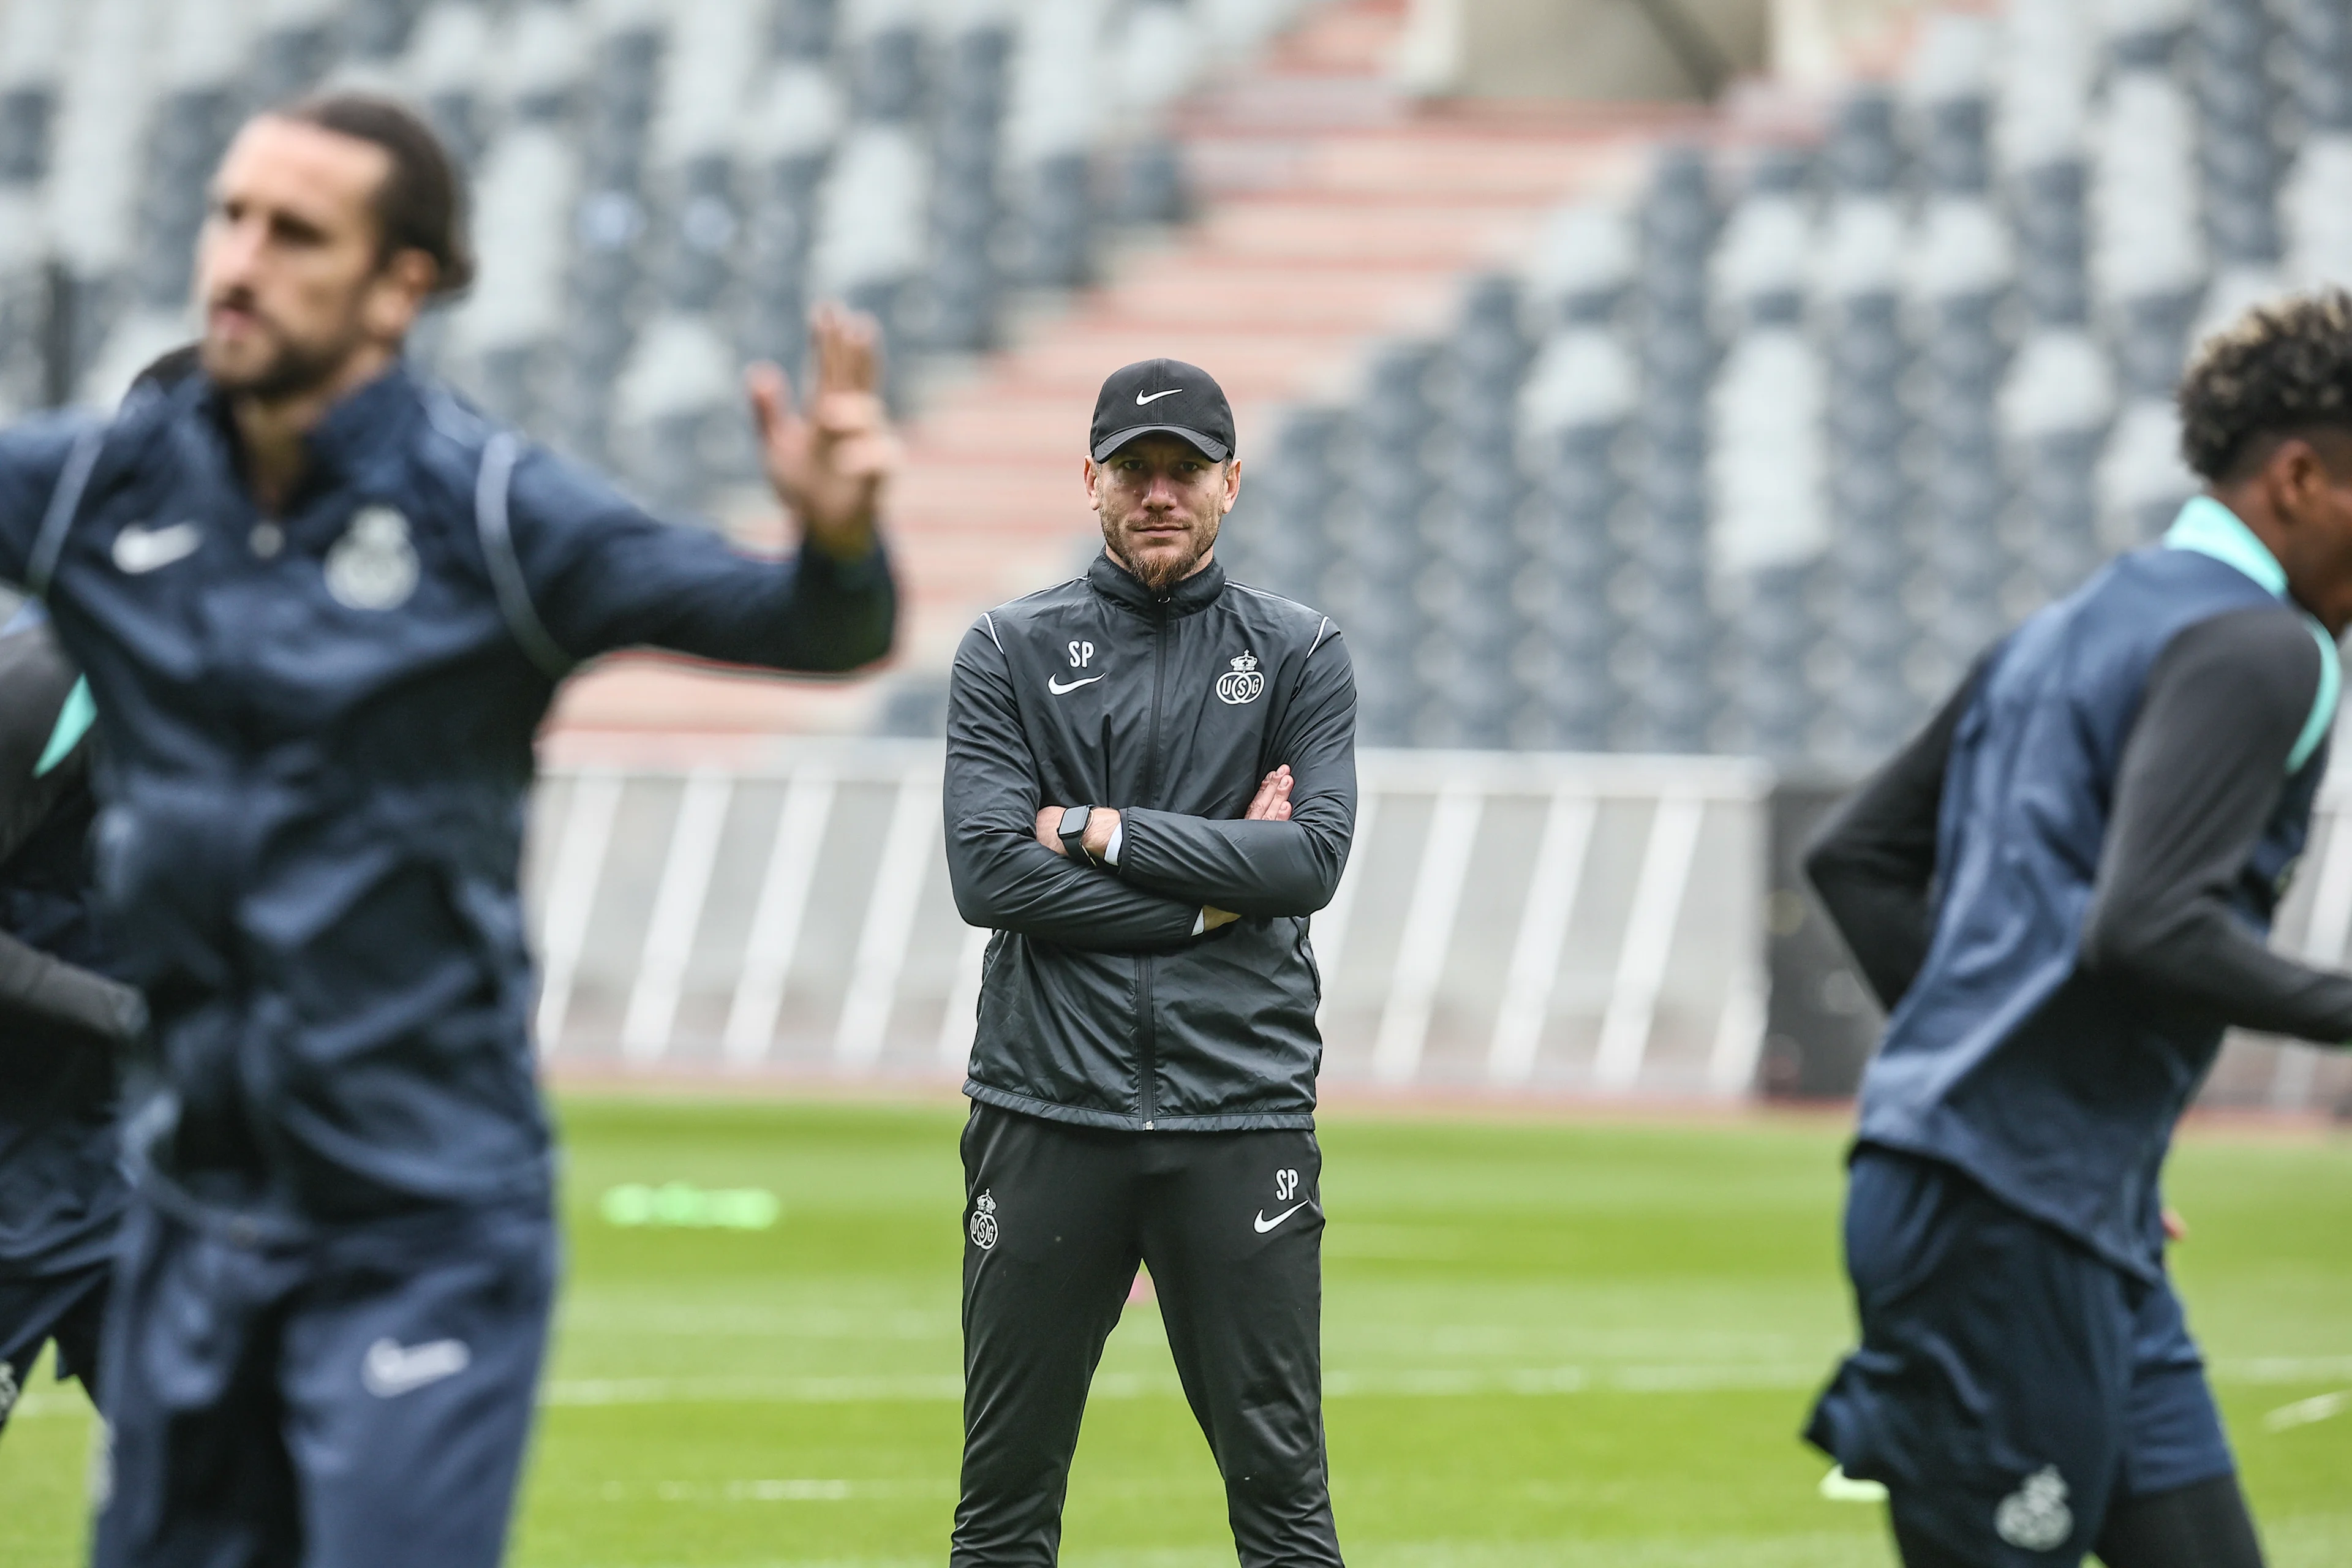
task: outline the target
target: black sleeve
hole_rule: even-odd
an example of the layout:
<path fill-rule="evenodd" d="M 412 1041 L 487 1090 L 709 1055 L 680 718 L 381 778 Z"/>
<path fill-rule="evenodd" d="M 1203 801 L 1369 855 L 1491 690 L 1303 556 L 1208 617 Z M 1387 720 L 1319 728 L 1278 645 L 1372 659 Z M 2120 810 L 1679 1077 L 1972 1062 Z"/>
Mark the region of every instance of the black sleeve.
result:
<path fill-rule="evenodd" d="M 2319 686 L 2321 651 L 2300 615 L 2266 607 L 2214 617 L 2176 637 L 2154 667 L 2121 761 L 2101 863 L 2083 939 L 2083 967 L 2231 1025 L 2337 1044 L 2352 1039 L 2352 975 L 2313 968 L 2273 951 L 2231 904 L 2252 847 L 2275 811 L 2286 782 L 2286 763 L 2309 718 Z"/>
<path fill-rule="evenodd" d="M 90 1045 L 124 1048 L 135 1041 L 146 1029 L 147 1013 L 142 994 L 132 987 L 43 952 L 5 932 L 0 932 L 0 1024 L 34 1025 L 43 1032 L 60 1030 Z"/>
<path fill-rule="evenodd" d="M 1803 858 L 1806 875 L 1882 1005 L 1891 1012 L 1925 963 L 1934 929 L 1933 894 L 1940 805 L 1946 770 L 1956 730 L 1973 695 L 1984 663 L 1980 662 L 1911 742 L 1841 805 L 1819 831 Z"/>
<path fill-rule="evenodd" d="M 1355 816 L 1354 721 L 1355 696 L 1349 662 L 1336 633 L 1311 651 L 1275 742 L 1274 761 L 1289 766 L 1293 774 L 1292 816 L 1287 822 L 1218 820 L 1146 809 L 1123 811 L 1119 877 L 1150 890 L 1250 917 L 1305 917 L 1328 904 L 1345 865 Z"/>
<path fill-rule="evenodd" d="M 0 864 L 15 855 L 68 793 L 86 788 L 89 741 L 87 735 L 46 771 L 39 767 L 79 676 L 46 626 L 34 626 L 0 636 Z M 137 990 L 41 952 L 0 931 L 0 1023 L 29 1024 L 104 1045 L 126 1045 L 144 1029 L 145 1008 Z"/>
<path fill-rule="evenodd" d="M 967 923 L 1085 949 L 1121 952 L 1171 948 L 1190 937 L 1201 917 L 1201 905 L 1152 894 L 1057 854 L 1034 837 L 1036 814 L 1045 804 L 1003 652 L 986 632 L 976 626 L 965 638 L 954 663 L 949 706 L 944 786 L 948 863 L 957 908 Z"/>

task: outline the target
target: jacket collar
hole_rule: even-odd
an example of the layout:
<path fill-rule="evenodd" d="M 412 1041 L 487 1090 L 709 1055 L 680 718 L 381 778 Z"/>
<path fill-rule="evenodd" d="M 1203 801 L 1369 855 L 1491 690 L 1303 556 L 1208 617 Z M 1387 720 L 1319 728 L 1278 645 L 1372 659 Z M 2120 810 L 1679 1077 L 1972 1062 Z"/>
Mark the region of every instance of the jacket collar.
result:
<path fill-rule="evenodd" d="M 1185 616 L 1208 607 L 1220 596 L 1226 583 L 1223 568 L 1213 557 L 1205 567 L 1171 586 L 1163 594 L 1156 595 L 1106 552 L 1097 555 L 1087 568 L 1087 578 L 1097 593 L 1145 615 Z"/>
<path fill-rule="evenodd" d="M 404 359 L 396 361 L 385 373 L 344 395 L 304 437 L 306 461 L 303 478 L 287 510 L 298 510 L 302 501 L 338 486 L 380 454 L 397 448 L 406 436 L 411 417 L 422 405 L 416 375 Z M 236 449 L 236 437 L 226 394 L 205 380 L 199 405 L 233 454 Z"/>
<path fill-rule="evenodd" d="M 2276 597 L 2285 598 L 2288 582 L 2284 568 L 2251 528 L 2223 503 L 2210 496 L 2199 495 L 2187 501 L 2162 540 L 2165 548 L 2204 554 L 2228 563 Z"/>
<path fill-rule="evenodd" d="M 2248 525 L 2223 503 L 2209 495 L 2191 497 L 2163 538 L 2164 548 L 2198 552 L 2229 564 L 2273 595 L 2292 605 L 2284 568 Z M 2320 681 L 2314 706 L 2285 765 L 2289 776 L 2299 773 L 2334 726 L 2342 690 L 2341 658 L 2336 640 L 2316 618 L 2296 606 L 2317 642 L 2321 658 Z"/>

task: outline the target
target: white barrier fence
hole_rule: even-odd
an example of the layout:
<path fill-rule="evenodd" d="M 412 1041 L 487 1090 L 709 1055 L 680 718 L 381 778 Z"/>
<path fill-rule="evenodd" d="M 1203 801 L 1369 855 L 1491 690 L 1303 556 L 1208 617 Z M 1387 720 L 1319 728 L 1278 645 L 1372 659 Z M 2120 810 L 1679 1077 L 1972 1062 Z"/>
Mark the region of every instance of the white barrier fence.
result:
<path fill-rule="evenodd" d="M 1312 924 L 1325 982 L 1326 1076 L 1392 1084 L 1495 1084 L 1685 1095 L 1742 1095 L 1752 1081 L 1765 1001 L 1760 926 L 1767 771 L 1737 760 L 1395 752 L 1365 753 L 1356 846 L 1337 899 Z M 541 784 L 528 874 L 544 976 L 537 1026 L 542 1051 L 560 1059 L 831 1068 L 845 1073 L 955 1071 L 968 1053 L 984 933 L 962 926 L 947 887 L 940 808 L 940 749 L 934 742 L 797 745 L 782 766 L 755 773 L 559 771 Z"/>
<path fill-rule="evenodd" d="M 1325 990 L 1326 1078 L 1375 1083 L 1730 1098 L 1751 1091 L 1766 1010 L 1762 910 L 1769 771 L 1746 760 L 1398 751 L 1364 752 L 1356 846 L 1337 897 L 1311 925 Z M 542 1051 L 562 1060 L 898 1074 L 954 1072 L 966 1058 L 986 932 L 965 928 L 953 907 L 943 861 L 937 742 L 798 742 L 780 765 L 754 772 L 556 770 L 541 784 L 527 876 L 544 977 L 537 1026 Z M 2344 963 L 2352 925 L 2352 781 L 2325 795 L 2305 868 L 2280 914 L 2278 944 L 2323 963 Z M 2287 1109 L 2337 1105 L 2352 1095 L 2347 1053 L 2239 1036 L 2216 1068 L 2209 1102 Z"/>

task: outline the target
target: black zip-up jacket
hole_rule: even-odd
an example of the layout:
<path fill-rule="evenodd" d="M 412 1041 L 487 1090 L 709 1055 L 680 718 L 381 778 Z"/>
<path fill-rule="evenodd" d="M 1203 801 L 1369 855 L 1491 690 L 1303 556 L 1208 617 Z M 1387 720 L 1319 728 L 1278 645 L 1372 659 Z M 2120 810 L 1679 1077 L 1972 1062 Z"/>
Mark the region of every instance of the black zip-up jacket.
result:
<path fill-rule="evenodd" d="M 991 929 L 967 1094 L 982 1102 L 1057 1120 L 1117 1129 L 1213 1131 L 1311 1126 L 1321 1045 L 1315 1019 L 1320 986 L 1307 939 L 1308 916 L 1329 901 L 1346 860 L 1355 815 L 1354 688 L 1348 656 L 1329 618 L 1288 600 L 1229 583 L 1215 563 L 1157 596 L 1105 555 L 1084 576 L 999 607 L 976 622 L 957 653 L 949 712 L 945 795 L 949 868 L 965 921 Z M 1057 855 L 1034 838 L 1036 813 L 1048 805 L 1108 806 L 1123 813 L 1118 867 L 1102 869 Z M 1295 780 L 1289 822 L 1241 821 L 1265 774 L 1287 763 Z M 1195 937 L 1204 905 L 1236 912 L 1241 920 Z"/>

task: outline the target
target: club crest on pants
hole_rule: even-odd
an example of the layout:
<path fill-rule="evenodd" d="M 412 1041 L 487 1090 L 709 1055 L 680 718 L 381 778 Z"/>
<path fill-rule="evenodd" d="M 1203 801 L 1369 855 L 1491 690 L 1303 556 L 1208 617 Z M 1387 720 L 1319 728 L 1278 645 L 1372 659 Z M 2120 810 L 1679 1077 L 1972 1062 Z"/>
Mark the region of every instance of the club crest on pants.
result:
<path fill-rule="evenodd" d="M 992 1249 L 998 1241 L 999 1228 L 995 1215 L 997 1206 L 991 1191 L 985 1190 L 975 1200 L 969 1227 L 969 1235 L 973 1245 L 983 1250 Z"/>
<path fill-rule="evenodd" d="M 2024 1551 L 2045 1552 L 2063 1545 L 2073 1532 L 2074 1520 L 2067 1503 L 2068 1489 L 2056 1466 L 2051 1464 L 2025 1479 L 2017 1490 L 2000 1501 L 1995 1515 L 1995 1531 L 2002 1542 Z"/>

